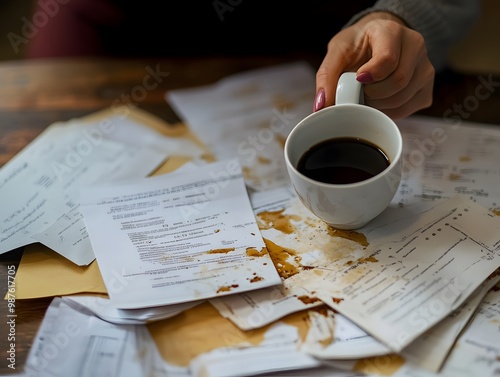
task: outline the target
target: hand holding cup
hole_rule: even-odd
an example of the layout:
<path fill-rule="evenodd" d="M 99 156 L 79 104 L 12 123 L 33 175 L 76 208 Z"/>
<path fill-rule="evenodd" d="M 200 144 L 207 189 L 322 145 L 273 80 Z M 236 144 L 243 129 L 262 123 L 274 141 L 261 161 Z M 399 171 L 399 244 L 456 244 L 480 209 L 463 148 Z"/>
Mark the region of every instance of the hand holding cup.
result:
<path fill-rule="evenodd" d="M 328 224 L 338 229 L 357 229 L 366 224 L 382 212 L 391 202 L 399 186 L 401 178 L 402 144 L 402 137 L 399 129 L 392 119 L 380 111 L 363 104 L 362 84 L 357 81 L 353 72 L 346 72 L 341 76 L 337 87 L 336 104 L 312 113 L 298 123 L 290 133 L 285 143 L 284 152 L 287 169 L 293 186 L 302 203 L 314 214 Z"/>

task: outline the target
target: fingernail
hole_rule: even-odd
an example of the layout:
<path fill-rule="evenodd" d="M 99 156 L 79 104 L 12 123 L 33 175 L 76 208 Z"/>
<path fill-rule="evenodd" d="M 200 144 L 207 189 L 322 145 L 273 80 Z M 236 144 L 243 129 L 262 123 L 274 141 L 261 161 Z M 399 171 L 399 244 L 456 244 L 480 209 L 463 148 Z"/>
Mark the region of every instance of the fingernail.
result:
<path fill-rule="evenodd" d="M 362 72 L 356 76 L 356 80 L 361 83 L 366 84 L 368 84 L 374 81 L 372 76 L 371 73 L 367 72 Z"/>
<path fill-rule="evenodd" d="M 315 98 L 314 105 L 314 112 L 315 112 L 323 108 L 325 104 L 325 93 L 324 89 L 320 89 L 317 93 Z"/>

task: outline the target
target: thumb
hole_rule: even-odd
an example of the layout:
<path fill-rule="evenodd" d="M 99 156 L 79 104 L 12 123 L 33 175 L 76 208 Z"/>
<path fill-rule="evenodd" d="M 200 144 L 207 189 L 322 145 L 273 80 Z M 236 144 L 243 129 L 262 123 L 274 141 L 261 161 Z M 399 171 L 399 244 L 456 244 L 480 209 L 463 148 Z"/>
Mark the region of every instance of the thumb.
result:
<path fill-rule="evenodd" d="M 343 51 L 340 46 L 342 44 L 337 42 L 336 47 L 332 44 L 324 58 L 316 74 L 316 94 L 314 104 L 314 111 L 320 110 L 322 108 L 330 106 L 335 104 L 336 90 L 340 75 L 345 71 L 349 63 L 347 57 L 348 56 L 347 51 Z"/>

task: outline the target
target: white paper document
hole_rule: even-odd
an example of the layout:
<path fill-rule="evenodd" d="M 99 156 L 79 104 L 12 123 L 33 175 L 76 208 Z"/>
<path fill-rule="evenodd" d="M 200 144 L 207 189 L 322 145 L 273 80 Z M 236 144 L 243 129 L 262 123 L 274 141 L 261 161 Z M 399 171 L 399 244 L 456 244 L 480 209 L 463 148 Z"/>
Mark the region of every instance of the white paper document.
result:
<path fill-rule="evenodd" d="M 136 325 L 145 324 L 175 316 L 180 313 L 201 303 L 203 301 L 196 301 L 179 304 L 144 308 L 140 309 L 119 309 L 115 307 L 109 298 L 90 295 L 72 295 L 64 297 L 66 304 L 81 312 L 91 313 L 105 321 L 116 324 Z"/>
<path fill-rule="evenodd" d="M 111 300 L 117 308 L 135 308 L 182 303 L 247 291 L 281 284 L 280 278 L 273 264 L 259 231 L 250 203 L 238 160 L 227 160 L 201 166 L 186 171 L 110 185 L 87 187 L 82 190 L 81 200 L 85 221 L 101 272 Z"/>
<path fill-rule="evenodd" d="M 500 213 L 500 187 L 497 183 L 500 179 L 500 170 L 497 165 L 500 160 L 500 128 L 496 125 L 492 125 L 462 121 L 453 123 L 443 121 L 442 119 L 422 116 L 413 116 L 397 122 L 404 140 L 403 157 L 403 179 L 398 192 L 393 202 L 400 205 L 407 205 L 425 202 L 430 202 L 458 195 L 468 198 L 481 204 L 495 213 Z"/>
<path fill-rule="evenodd" d="M 90 123 L 74 121 L 52 125 L 0 170 L 0 196 L 2 200 L 2 209 L 0 213 L 0 254 L 35 242 L 42 243 L 78 265 L 87 265 L 95 259 L 79 207 L 78 197 L 79 189 L 84 183 L 107 182 L 146 176 L 151 172 L 175 150 L 175 143 L 144 125 L 118 117 L 110 117 L 98 122 Z"/>
<path fill-rule="evenodd" d="M 280 321 L 267 330 L 261 343 L 257 345 L 242 344 L 237 347 L 223 347 L 202 354 L 192 360 L 188 366 L 177 366 L 163 359 L 147 327 L 143 325 L 118 325 L 107 322 L 69 304 L 67 297 L 54 299 L 49 307 L 35 339 L 27 360 L 25 370 L 18 376 L 29 377 L 56 377 L 74 376 L 89 377 L 102 376 L 125 377 L 239 377 L 259 375 L 294 376 L 341 377 L 360 377 L 365 375 L 359 373 L 322 366 L 317 360 L 300 351 L 301 340 L 298 328 Z M 175 346 L 183 347 L 182 343 Z"/>
<path fill-rule="evenodd" d="M 55 298 L 49 307 L 35 339 L 27 359 L 25 369 L 21 375 L 25 377 L 51 377 L 76 376 L 87 377 L 104 376 L 127 377 L 141 377 L 145 376 L 158 377 L 170 375 L 148 331 L 145 326 L 117 325 L 109 323 L 68 306 L 64 298 Z"/>
<path fill-rule="evenodd" d="M 315 75 L 313 67 L 302 61 L 240 73 L 227 77 L 212 85 L 201 87 L 175 90 L 167 93 L 167 100 L 179 116 L 212 151 L 218 159 L 238 158 L 242 166 L 247 185 L 255 190 L 264 190 L 287 184 L 289 180 L 283 158 L 283 146 L 287 135 L 300 120 L 311 113 L 315 90 Z"/>
<path fill-rule="evenodd" d="M 457 343 L 453 348 L 450 355 L 439 372 L 433 372 L 420 368 L 414 364 L 408 362 L 392 376 L 395 377 L 468 377 L 472 376 L 491 377 L 496 377 L 500 376 L 500 297 L 500 286 L 495 287 L 486 296 L 475 313 L 470 323 L 460 337 Z"/>
<path fill-rule="evenodd" d="M 333 310 L 321 310 L 314 318 L 310 318 L 311 322 L 311 329 L 316 329 L 316 331 L 309 331 L 308 337 L 300 349 L 308 354 L 313 356 L 326 364 L 330 363 L 333 365 L 340 360 L 344 363 L 351 362 L 353 368 L 357 360 L 390 354 L 390 349 L 369 335 L 356 325 L 339 313 L 334 313 Z M 310 335 L 316 334 L 315 338 Z"/>
<path fill-rule="evenodd" d="M 200 377 L 204 376 L 217 377 L 239 377 L 257 375 L 279 371 L 291 371 L 317 367 L 321 365 L 319 361 L 300 351 L 299 347 L 301 342 L 299 334 L 296 328 L 283 322 L 278 322 L 265 332 L 265 338 L 262 343 L 257 346 L 246 346 L 242 344 L 240 347 L 223 347 L 201 355 L 192 361 L 190 368 L 194 376 Z M 331 371 L 332 375 L 336 376 L 337 371 Z"/>
<path fill-rule="evenodd" d="M 497 272 L 490 277 L 456 310 L 446 318 L 433 327 L 417 339 L 402 351 L 403 357 L 414 365 L 427 370 L 435 372 L 440 371 L 457 339 L 472 317 L 477 309 L 481 304 L 485 296 L 500 279 L 500 274 Z"/>
<path fill-rule="evenodd" d="M 457 309 L 500 265 L 500 218 L 483 207 L 463 198 L 455 198 L 446 201 L 424 213 L 404 219 L 377 230 L 382 240 L 352 254 L 317 271 L 303 271 L 302 278 L 304 286 L 313 292 L 327 304 L 343 314 L 394 351 L 399 352 L 426 331 Z"/>

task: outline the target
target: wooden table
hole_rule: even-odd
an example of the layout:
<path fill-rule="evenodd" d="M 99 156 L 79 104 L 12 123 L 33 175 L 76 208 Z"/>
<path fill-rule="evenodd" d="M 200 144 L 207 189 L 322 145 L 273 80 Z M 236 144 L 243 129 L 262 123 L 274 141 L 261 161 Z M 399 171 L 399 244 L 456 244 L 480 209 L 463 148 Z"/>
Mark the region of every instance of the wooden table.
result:
<path fill-rule="evenodd" d="M 227 75 L 251 69 L 289 62 L 297 57 L 258 57 L 252 58 L 141 60 L 79 59 L 43 61 L 16 61 L 0 63 L 0 166 L 5 164 L 48 126 L 54 122 L 82 116 L 119 103 L 131 103 L 171 123 L 178 121 L 177 116 L 165 101 L 165 91 L 174 89 L 209 84 Z M 486 75 L 461 75 L 447 70 L 436 77 L 434 105 L 420 113 L 443 118 L 457 117 L 464 120 L 500 124 L 500 79 Z M 19 300 L 15 301 L 16 319 L 15 335 L 17 372 L 24 366 L 27 355 L 51 298 L 30 300 Z M 9 368 L 6 358 L 8 342 L 7 301 L 3 300 L 0 304 L 0 374 L 8 374 L 16 371 Z M 23 249 L 19 249 L 0 255 L 0 295 L 4 298 L 8 285 L 8 270 L 17 268 Z M 305 59 L 315 67 L 319 65 L 321 57 L 310 56 Z"/>

